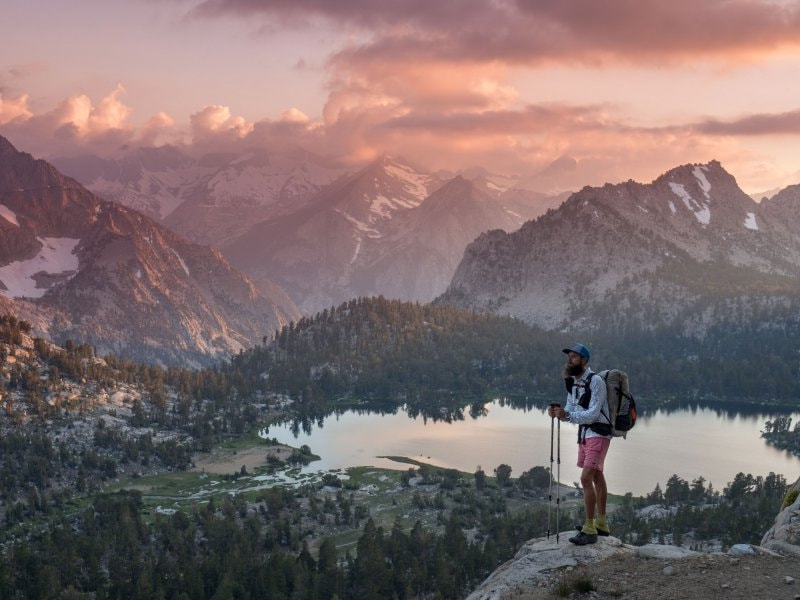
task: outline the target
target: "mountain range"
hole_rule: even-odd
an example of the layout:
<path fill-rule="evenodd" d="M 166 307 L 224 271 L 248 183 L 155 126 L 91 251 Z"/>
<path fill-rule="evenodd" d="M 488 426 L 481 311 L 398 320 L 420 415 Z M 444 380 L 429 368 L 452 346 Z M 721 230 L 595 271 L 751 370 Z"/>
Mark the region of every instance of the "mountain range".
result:
<path fill-rule="evenodd" d="M 515 316 L 544 328 L 587 332 L 596 329 L 611 331 L 671 329 L 676 335 L 696 336 L 719 324 L 746 326 L 763 321 L 763 326 L 781 328 L 787 319 L 795 321 L 800 279 L 800 225 L 794 217 L 800 207 L 800 189 L 795 185 L 758 204 L 740 189 L 735 180 L 716 160 L 705 164 L 691 164 L 672 169 L 649 184 L 633 182 L 585 188 L 574 194 L 558 209 L 529 222 L 515 232 L 489 231 L 468 246 L 447 291 L 437 300 L 461 307 Z"/>
<path fill-rule="evenodd" d="M 81 275 L 93 263 L 80 254 L 87 248 L 112 247 L 105 241 L 87 245 L 85 233 L 72 235 L 67 217 L 60 218 L 58 235 L 48 232 L 56 202 L 66 202 L 53 189 L 93 198 L 68 206 L 88 227 L 106 213 L 114 215 L 102 231 L 122 229 L 135 240 L 129 253 L 145 265 L 160 260 L 157 270 L 172 273 L 166 288 L 173 296 L 181 287 L 171 282 L 199 271 L 192 257 L 197 252 L 237 281 L 216 287 L 209 296 L 207 283 L 192 280 L 189 296 L 210 315 L 236 289 L 242 289 L 217 331 L 177 344 L 211 354 L 258 342 L 278 324 L 334 306 L 354 297 L 382 296 L 421 302 L 435 300 L 462 308 L 514 316 L 546 329 L 565 331 L 668 331 L 678 336 L 702 336 L 715 327 L 758 327 L 778 330 L 796 324 L 799 305 L 800 228 L 793 217 L 800 206 L 800 186 L 791 186 L 758 203 L 740 189 L 734 177 L 716 161 L 678 166 L 649 183 L 628 182 L 584 188 L 565 199 L 524 189 L 517 180 L 477 169 L 459 173 L 429 172 L 400 157 L 385 156 L 350 174 L 298 150 L 267 154 L 208 155 L 196 160 L 171 147 L 149 150 L 137 150 L 120 162 L 76 159 L 71 166 L 96 187 L 157 217 L 161 224 L 117 204 L 105 202 L 48 166 L 53 181 L 4 182 L 7 194 L 0 210 L 2 282 L 10 279 L 8 265 L 42 256 L 58 267 L 27 274 L 27 287 L 4 292 L 18 305 L 62 311 L 38 324 L 62 335 L 92 329 L 107 312 L 77 313 L 78 293 L 67 294 L 79 281 L 96 296 L 109 298 L 107 275 Z M 183 233 L 208 241 L 214 237 L 218 251 L 192 244 L 163 227 L 172 219 L 183 224 Z M 117 294 L 151 298 L 133 286 L 114 283 Z M 122 296 L 114 301 L 117 322 L 128 309 Z M 244 297 L 272 308 L 243 308 Z M 164 240 L 158 252 L 145 252 L 152 240 Z M 38 203 L 48 208 L 24 218 Z M 555 169 L 571 168 L 568 156 Z M 207 337 L 225 340 L 210 348 Z M 171 316 L 166 322 L 180 325 L 182 318 Z M 149 283 L 163 288 L 164 278 Z"/>
<path fill-rule="evenodd" d="M 305 314 L 312 314 L 355 297 L 378 295 L 427 302 L 445 291 L 466 245 L 482 232 L 494 228 L 510 231 L 562 202 L 567 194 L 548 196 L 515 185 L 516 179 L 477 169 L 463 173 L 431 173 L 400 157 L 383 156 L 354 173 L 338 170 L 321 159 L 297 149 L 229 155 L 206 155 L 194 160 L 175 147 L 141 149 L 115 161 L 91 157 L 55 160 L 57 164 L 101 196 L 143 211 L 196 242 L 213 245 L 256 284 L 273 281 L 281 285 Z"/>
<path fill-rule="evenodd" d="M 260 289 L 227 262 L 217 250 L 192 243 L 135 210 L 101 199 L 48 163 L 16 150 L 6 139 L 0 137 L 0 292 L 5 310 L 33 323 L 35 334 L 55 340 L 71 339 L 95 345 L 99 353 L 112 352 L 122 356 L 163 364 L 204 365 L 256 344 L 300 313 L 280 287 L 263 280 Z"/>
<path fill-rule="evenodd" d="M 241 153 L 219 152 L 193 157 L 174 145 L 155 148 L 135 148 L 120 158 L 110 159 L 92 155 L 53 158 L 53 164 L 64 173 L 74 178 L 98 195 L 137 210 L 197 243 L 219 247 L 229 240 L 237 237 L 255 222 L 298 209 L 310 197 L 322 188 L 344 175 L 345 171 L 300 148 L 285 148 L 270 150 L 255 149 Z"/>

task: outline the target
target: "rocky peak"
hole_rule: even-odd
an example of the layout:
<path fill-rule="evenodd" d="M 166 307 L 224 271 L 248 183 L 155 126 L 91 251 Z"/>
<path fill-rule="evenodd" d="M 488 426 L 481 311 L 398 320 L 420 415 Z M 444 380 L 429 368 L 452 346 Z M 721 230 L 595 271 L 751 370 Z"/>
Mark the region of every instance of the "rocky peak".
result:
<path fill-rule="evenodd" d="M 463 308 L 498 311 L 547 328 L 567 327 L 575 316 L 597 321 L 599 315 L 620 315 L 619 302 L 665 303 L 657 312 L 665 316 L 676 312 L 669 295 L 696 297 L 705 291 L 704 265 L 723 265 L 723 272 L 736 273 L 741 284 L 744 268 L 760 276 L 798 277 L 800 260 L 799 228 L 794 219 L 778 219 L 746 195 L 716 160 L 705 164 L 684 165 L 668 172 L 647 185 L 632 181 L 599 187 L 586 187 L 570 196 L 563 204 L 510 234 L 495 234 L 476 239 L 467 249 L 442 300 Z M 679 288 L 665 289 L 674 280 L 680 280 Z M 633 318 L 635 313 L 624 310 L 625 318 Z M 735 283 L 729 276 L 724 283 L 725 287 Z M 676 273 L 674 278 L 663 279 L 666 273 Z"/>
<path fill-rule="evenodd" d="M 793 222 L 797 220 L 797 217 L 800 212 L 800 184 L 788 186 L 776 194 L 771 198 L 763 200 L 760 204 L 763 213 L 782 223 Z"/>

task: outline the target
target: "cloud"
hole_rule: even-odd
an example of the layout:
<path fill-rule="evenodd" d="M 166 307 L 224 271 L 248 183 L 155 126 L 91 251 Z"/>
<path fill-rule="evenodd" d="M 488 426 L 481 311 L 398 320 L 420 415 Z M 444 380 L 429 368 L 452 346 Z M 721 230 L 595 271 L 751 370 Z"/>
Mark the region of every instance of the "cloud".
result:
<path fill-rule="evenodd" d="M 232 116 L 229 107 L 220 105 L 208 105 L 198 112 L 190 115 L 190 123 L 191 137 L 193 144 L 200 146 L 230 144 L 247 137 L 253 130 L 253 124 L 248 122 L 242 117 Z"/>
<path fill-rule="evenodd" d="M 48 71 L 46 65 L 40 62 L 25 63 L 10 65 L 0 70 L 0 92 L 7 91 L 7 87 L 11 84 L 30 76 Z"/>
<path fill-rule="evenodd" d="M 14 98 L 5 97 L 0 92 L 0 125 L 16 120 L 26 120 L 34 114 L 28 109 L 28 95 L 24 94 Z"/>
<path fill-rule="evenodd" d="M 575 181 L 586 186 L 627 179 L 650 180 L 677 164 L 717 159 L 741 169 L 757 158 L 760 170 L 747 175 L 753 181 L 768 182 L 767 174 L 780 171 L 766 156 L 744 146 L 739 137 L 757 138 L 800 132 L 800 112 L 744 115 L 732 121 L 707 120 L 652 127 L 632 125 L 621 106 L 597 103 L 523 103 L 514 87 L 504 83 L 505 70 L 502 65 L 471 69 L 440 63 L 429 69 L 408 68 L 389 73 L 340 71 L 329 82 L 329 97 L 320 118 L 311 118 L 296 107 L 287 108 L 277 119 L 246 120 L 223 105 L 208 105 L 189 115 L 183 125 L 161 111 L 139 126 L 133 125 L 123 86 L 118 86 L 97 102 L 82 93 L 68 97 L 51 110 L 34 115 L 26 95 L 10 98 L 0 96 L 0 129 L 18 148 L 44 158 L 90 152 L 109 157 L 131 146 L 184 142 L 188 152 L 238 151 L 294 145 L 355 168 L 385 152 L 407 156 L 434 169 L 456 170 L 477 164 L 504 174 L 532 175 L 548 166 L 557 156 L 572 156 L 576 161 Z"/>
<path fill-rule="evenodd" d="M 193 11 L 194 16 L 205 18 L 235 16 L 287 27 L 308 27 L 323 22 L 336 27 L 355 28 L 367 34 L 367 39 L 337 55 L 340 61 L 355 63 L 445 60 L 462 63 L 487 63 L 498 61 L 520 65 L 535 65 L 547 62 L 581 63 L 671 64 L 708 58 L 728 63 L 800 46 L 800 7 L 796 3 L 771 0 L 671 0 L 572 0 L 563 3 L 550 0 L 437 0 L 399 0 L 376 3 L 371 0 L 271 0 L 206 0 Z"/>
<path fill-rule="evenodd" d="M 731 69 L 795 50 L 800 46 L 800 4 L 778 0 L 671 0 L 572 0 L 563 3 L 550 0 L 401 0 L 377 3 L 372 0 L 205 0 L 191 14 L 202 19 L 240 18 L 261 33 L 288 28 L 342 32 L 341 45 L 333 46 L 327 62 L 327 97 L 320 120 L 307 123 L 258 122 L 250 141 L 288 139 L 354 164 L 386 152 L 407 155 L 437 167 L 459 168 L 471 162 L 504 171 L 531 172 L 545 167 L 560 154 L 572 154 L 597 181 L 654 175 L 676 164 L 745 155 L 734 135 L 756 136 L 797 130 L 791 114 L 744 116 L 733 122 L 704 121 L 645 127 L 632 125 L 622 115 L 622 107 L 574 103 L 525 103 L 513 79 L 519 72 L 549 66 L 693 68 L 700 63 Z M 306 64 L 299 58 L 296 69 Z"/>
<path fill-rule="evenodd" d="M 142 127 L 139 136 L 139 143 L 144 146 L 155 146 L 166 143 L 173 142 L 176 138 L 178 133 L 174 119 L 164 112 L 159 112 L 148 120 Z"/>
<path fill-rule="evenodd" d="M 95 104 L 86 94 L 73 95 L 59 102 L 57 106 L 49 111 L 34 113 L 29 107 L 27 94 L 11 99 L 0 96 L 0 124 L 3 134 L 13 138 L 15 145 L 34 155 L 48 157 L 88 152 L 103 154 L 112 154 L 132 144 L 149 143 L 174 133 L 174 123 L 169 116 L 161 113 L 148 120 L 143 127 L 138 128 L 129 122 L 132 111 L 122 100 L 125 90 L 121 84 Z"/>
<path fill-rule="evenodd" d="M 310 120 L 308 116 L 298 109 L 293 107 L 282 113 L 281 117 L 281 121 L 288 123 L 308 123 Z"/>
<path fill-rule="evenodd" d="M 694 129 L 701 133 L 709 135 L 736 136 L 754 136 L 775 135 L 779 136 L 800 134 L 800 109 L 776 114 L 761 114 L 747 115 L 735 120 L 723 121 L 711 119 L 695 124 Z"/>

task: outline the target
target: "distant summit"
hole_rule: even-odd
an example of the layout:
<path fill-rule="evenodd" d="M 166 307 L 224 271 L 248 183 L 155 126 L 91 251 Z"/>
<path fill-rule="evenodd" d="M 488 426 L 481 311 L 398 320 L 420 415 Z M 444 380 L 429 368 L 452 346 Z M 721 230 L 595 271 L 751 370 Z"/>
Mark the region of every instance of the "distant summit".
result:
<path fill-rule="evenodd" d="M 758 204 L 740 189 L 733 178 L 716 160 L 705 164 L 691 164 L 672 169 L 648 185 L 632 182 L 581 189 L 555 210 L 511 233 L 496 231 L 485 233 L 469 245 L 448 289 L 440 300 L 461 307 L 512 315 L 546 328 L 583 327 L 633 327 L 646 329 L 667 325 L 695 335 L 723 317 L 747 322 L 749 313 L 762 303 L 793 303 L 800 270 L 800 224 L 791 216 L 797 195 L 790 190 Z M 743 312 L 731 310 L 730 303 L 751 307 Z"/>
<path fill-rule="evenodd" d="M 403 159 L 383 156 L 363 169 L 323 189 L 303 208 L 290 214 L 265 220 L 222 249 L 231 262 L 257 282 L 263 277 L 272 277 L 283 286 L 305 313 L 313 313 L 354 297 L 378 295 L 405 300 L 428 302 L 446 289 L 466 245 L 483 231 L 499 228 L 510 231 L 520 226 L 526 217 L 547 202 L 539 196 L 504 196 L 504 189 L 493 189 L 485 178 L 476 184 L 459 175 L 447 181 L 418 169 Z"/>
<path fill-rule="evenodd" d="M 226 241 L 238 237 L 254 222 L 298 209 L 319 190 L 344 175 L 345 171 L 302 149 L 294 147 L 276 148 L 269 150 L 255 149 L 241 153 L 217 153 L 194 157 L 173 145 L 157 148 L 137 148 L 118 159 L 104 159 L 94 156 L 54 159 L 54 164 L 98 195 L 137 210 L 197 243 L 219 247 Z"/>

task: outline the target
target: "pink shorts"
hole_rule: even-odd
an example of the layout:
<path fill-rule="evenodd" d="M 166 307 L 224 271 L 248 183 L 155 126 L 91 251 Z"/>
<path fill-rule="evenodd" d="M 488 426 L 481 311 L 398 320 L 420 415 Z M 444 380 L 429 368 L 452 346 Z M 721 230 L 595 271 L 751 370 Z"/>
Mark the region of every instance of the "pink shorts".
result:
<path fill-rule="evenodd" d="M 610 439 L 599 437 L 591 437 L 585 439 L 585 443 L 578 444 L 578 455 L 577 466 L 581 468 L 587 467 L 603 472 L 604 461 L 610 445 Z"/>

